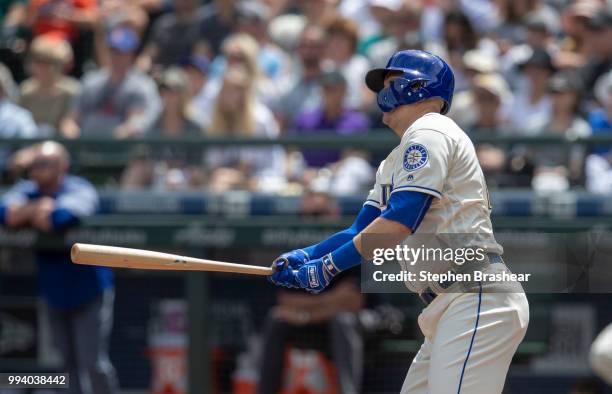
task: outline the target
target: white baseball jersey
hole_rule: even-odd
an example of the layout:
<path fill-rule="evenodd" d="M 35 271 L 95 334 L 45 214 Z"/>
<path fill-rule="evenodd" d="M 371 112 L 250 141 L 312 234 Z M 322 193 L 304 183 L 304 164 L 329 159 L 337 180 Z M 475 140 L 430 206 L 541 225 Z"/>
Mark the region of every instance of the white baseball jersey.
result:
<path fill-rule="evenodd" d="M 483 292 L 481 284 L 477 292 L 456 292 L 440 293 L 419 315 L 418 322 L 426 340 L 412 362 L 400 394 L 501 394 L 512 357 L 525 334 L 529 318 L 528 302 L 519 283 L 514 291 Z M 435 197 L 415 234 L 469 234 L 486 236 L 469 238 L 476 242 L 466 246 L 480 247 L 491 253 L 501 254 L 504 250 L 494 239 L 490 215 L 491 207 L 485 179 L 479 164 L 473 144 L 466 134 L 449 118 L 440 114 L 430 113 L 421 117 L 406 130 L 399 144 L 379 166 L 374 187 L 365 202 L 384 210 L 393 192 L 412 191 L 426 193 Z M 493 264 L 486 268 L 494 272 L 509 272 L 505 264 Z M 413 291 L 420 292 L 428 283 L 405 283 Z M 404 269 L 412 270 L 400 261 Z"/>
<path fill-rule="evenodd" d="M 426 234 L 486 234 L 486 244 L 469 246 L 483 247 L 490 253 L 503 254 L 503 248 L 494 240 L 490 214 L 491 208 L 487 186 L 472 142 L 462 129 L 451 119 L 443 115 L 435 113 L 428 113 L 417 120 L 408 128 L 402 137 L 399 146 L 394 149 L 380 165 L 377 172 L 375 186 L 370 192 L 366 203 L 385 210 L 391 194 L 400 191 L 413 191 L 430 194 L 435 198 L 416 232 Z"/>

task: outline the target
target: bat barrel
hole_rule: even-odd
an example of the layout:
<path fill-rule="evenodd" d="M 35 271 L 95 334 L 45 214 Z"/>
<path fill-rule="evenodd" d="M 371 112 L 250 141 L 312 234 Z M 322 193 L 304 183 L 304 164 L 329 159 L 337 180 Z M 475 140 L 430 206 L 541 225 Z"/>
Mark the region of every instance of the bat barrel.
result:
<path fill-rule="evenodd" d="M 71 258 L 74 263 L 88 265 L 106 266 L 120 268 L 146 269 L 169 270 L 189 270 L 238 273 L 264 276 L 273 274 L 273 268 L 215 261 L 145 250 L 109 246 L 77 243 L 71 247 Z"/>

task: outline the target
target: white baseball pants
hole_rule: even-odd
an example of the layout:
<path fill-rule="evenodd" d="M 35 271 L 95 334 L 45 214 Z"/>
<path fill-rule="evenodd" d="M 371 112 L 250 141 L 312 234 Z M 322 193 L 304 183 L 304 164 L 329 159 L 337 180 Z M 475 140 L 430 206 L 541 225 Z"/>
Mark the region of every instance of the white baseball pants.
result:
<path fill-rule="evenodd" d="M 442 294 L 437 297 L 423 310 L 418 319 L 419 326 L 425 336 L 425 340 L 410 367 L 400 394 L 498 394 L 502 392 L 507 372 L 513 356 L 527 329 L 529 318 L 529 308 L 525 293 L 481 293 Z"/>

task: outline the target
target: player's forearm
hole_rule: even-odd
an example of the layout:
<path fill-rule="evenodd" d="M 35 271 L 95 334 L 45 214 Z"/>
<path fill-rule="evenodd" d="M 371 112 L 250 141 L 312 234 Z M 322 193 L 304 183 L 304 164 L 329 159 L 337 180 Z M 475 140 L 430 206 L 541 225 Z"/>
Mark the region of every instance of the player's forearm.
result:
<path fill-rule="evenodd" d="M 377 208 L 370 205 L 364 205 L 352 226 L 344 230 L 334 234 L 325 240 L 317 244 L 307 247 L 303 249 L 308 255 L 310 259 L 317 259 L 337 249 L 348 242 L 352 240 L 355 236 L 380 215 L 380 209 Z"/>
<path fill-rule="evenodd" d="M 304 248 L 303 249 L 308 255 L 309 259 L 316 259 L 321 257 L 331 252 L 354 238 L 357 233 L 349 228 L 334 234 L 320 243 Z"/>
<path fill-rule="evenodd" d="M 380 216 L 369 225 L 353 239 L 355 246 L 363 258 L 367 260 L 373 258 L 373 250 L 379 248 L 390 248 L 394 247 L 412 233 L 411 229 L 398 221 L 390 220 Z"/>
<path fill-rule="evenodd" d="M 333 276 L 340 272 L 359 265 L 363 259 L 370 260 L 373 256 L 373 250 L 377 248 L 391 248 L 401 242 L 404 238 L 412 233 L 410 228 L 399 222 L 381 217 L 378 217 L 352 239 L 322 258 L 322 262 L 328 272 Z"/>
<path fill-rule="evenodd" d="M 432 202 L 432 196 L 417 192 L 398 192 L 391 196 L 387 209 L 379 216 L 372 220 L 352 239 L 330 253 L 330 258 L 323 261 L 332 275 L 360 264 L 362 259 L 368 260 L 372 258 L 374 249 L 385 248 L 392 248 L 399 244 L 417 228 Z"/>

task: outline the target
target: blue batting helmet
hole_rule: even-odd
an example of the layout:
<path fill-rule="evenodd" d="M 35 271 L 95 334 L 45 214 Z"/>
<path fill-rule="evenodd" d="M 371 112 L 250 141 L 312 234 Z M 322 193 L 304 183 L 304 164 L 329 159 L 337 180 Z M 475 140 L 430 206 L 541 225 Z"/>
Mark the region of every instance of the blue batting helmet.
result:
<path fill-rule="evenodd" d="M 365 81 L 368 88 L 377 93 L 377 102 L 383 112 L 389 112 L 401 105 L 411 104 L 431 98 L 440 98 L 445 101 L 440 113 L 446 114 L 450 108 L 454 89 L 454 75 L 449 65 L 439 57 L 423 50 L 404 50 L 396 53 L 391 57 L 385 68 L 374 69 L 369 71 L 366 76 Z M 388 87 L 384 88 L 384 79 L 389 71 L 402 71 L 401 75 L 394 79 Z"/>

